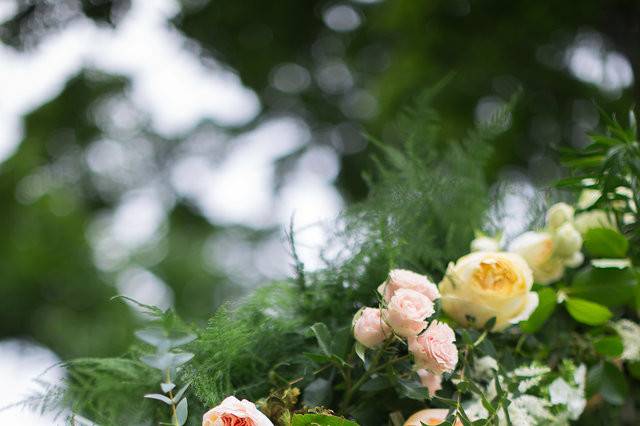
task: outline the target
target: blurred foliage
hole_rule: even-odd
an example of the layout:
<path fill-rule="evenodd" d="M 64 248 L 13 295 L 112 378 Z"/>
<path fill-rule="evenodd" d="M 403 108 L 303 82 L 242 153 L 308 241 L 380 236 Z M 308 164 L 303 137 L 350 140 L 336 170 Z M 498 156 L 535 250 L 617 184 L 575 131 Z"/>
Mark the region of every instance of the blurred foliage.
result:
<path fill-rule="evenodd" d="M 181 10 L 169 24 L 199 46 L 194 51 L 206 64 L 209 57 L 237 72 L 243 83 L 258 93 L 263 108 L 261 114 L 242 127 L 220 129 L 213 123 L 202 123 L 192 133 L 214 130 L 232 135 L 246 131 L 273 117 L 292 115 L 303 119 L 312 131 L 312 144 L 329 146 L 341 155 L 341 170 L 336 184 L 348 203 L 364 199 L 368 189 L 362 173 L 373 169 L 372 148 L 363 134 L 376 134 L 388 146 L 400 145 L 407 130 L 389 123 L 417 92 L 451 74 L 451 82 L 435 102 L 442 118 L 438 144 L 467 139 L 466 130 L 521 92 L 521 102 L 509 118 L 484 169 L 492 183 L 506 165 L 520 167 L 537 183 L 548 182 L 559 175 L 551 145 L 581 146 L 586 143 L 584 132 L 598 127 L 598 115 L 590 100 L 594 99 L 608 111 L 624 111 L 640 93 L 640 26 L 640 3 L 633 0 L 585 0 L 578 6 L 569 2 L 517 2 L 502 0 L 470 1 L 465 0 L 352 2 L 278 0 L 274 2 L 218 0 L 181 0 Z M 84 70 L 68 83 L 61 93 L 25 117 L 24 139 L 16 153 L 0 166 L 1 227 L 0 266 L 2 270 L 0 336 L 29 336 L 48 345 L 62 356 L 117 354 L 128 345 L 136 316 L 122 304 L 109 302 L 119 270 L 107 272 L 97 267 L 88 238 L 93 222 L 116 208 L 124 194 L 153 178 L 170 201 L 170 212 L 155 241 L 133 253 L 124 265 L 145 267 L 171 286 L 177 311 L 189 320 L 202 321 L 227 297 L 244 292 L 221 267 L 204 266 L 202 251 L 209 237 L 225 230 L 209 222 L 197 208 L 174 194 L 166 169 L 190 135 L 178 140 L 166 140 L 145 127 L 123 137 L 133 144 L 151 142 L 140 163 L 148 173 L 141 173 L 124 184 L 103 181 L 88 169 L 85 158 L 88 145 L 106 134 L 96 118 L 96 105 L 110 97 L 126 97 L 130 88 L 127 79 Z M 18 14 L 0 26 L 0 42 L 27 51 L 75 20 L 89 18 L 101 26 L 116 27 L 131 9 L 131 0 L 18 0 Z M 572 51 L 581 46 L 604 60 L 613 52 L 625 56 L 635 77 L 629 88 L 591 83 L 576 78 L 567 65 Z M 42 195 L 25 197 L 25 184 L 35 177 L 48 184 Z M 238 228 L 247 240 L 258 241 L 278 230 Z M 278 162 L 282 180 L 299 156 L 291 155 Z M 432 264 L 419 255 L 410 262 L 437 271 L 444 259 Z M 446 256 L 460 252 L 453 246 Z"/>

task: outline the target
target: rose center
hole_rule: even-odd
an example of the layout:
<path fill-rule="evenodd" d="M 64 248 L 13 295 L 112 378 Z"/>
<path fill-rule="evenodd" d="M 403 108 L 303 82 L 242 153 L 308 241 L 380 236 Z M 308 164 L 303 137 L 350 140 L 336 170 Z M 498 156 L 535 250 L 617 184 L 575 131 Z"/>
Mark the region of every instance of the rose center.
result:
<path fill-rule="evenodd" d="M 482 261 L 473 276 L 475 281 L 481 288 L 485 290 L 502 291 L 511 289 L 517 280 L 517 274 L 502 260 L 495 260 L 491 261 Z"/>

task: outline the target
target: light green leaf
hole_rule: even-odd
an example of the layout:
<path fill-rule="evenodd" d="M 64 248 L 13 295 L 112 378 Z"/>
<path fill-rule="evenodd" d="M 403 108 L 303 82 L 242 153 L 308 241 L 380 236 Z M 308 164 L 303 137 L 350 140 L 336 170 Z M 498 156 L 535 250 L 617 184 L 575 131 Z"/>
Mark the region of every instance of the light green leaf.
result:
<path fill-rule="evenodd" d="M 606 307 L 596 303 L 582 299 L 574 298 L 567 298 L 565 302 L 567 310 L 572 317 L 577 321 L 586 324 L 595 326 L 596 325 L 600 325 L 606 323 L 612 316 L 611 311 Z"/>
<path fill-rule="evenodd" d="M 627 239 L 621 234 L 614 230 L 606 228 L 595 228 L 589 230 L 584 237 L 584 245 L 592 257 L 601 258 L 624 258 L 627 252 L 629 243 Z"/>
<path fill-rule="evenodd" d="M 553 313 L 557 304 L 557 299 L 555 291 L 549 287 L 543 287 L 538 292 L 539 302 L 537 308 L 531 315 L 528 320 L 524 321 L 519 324 L 522 331 L 526 333 L 535 333 L 548 319 Z"/>
<path fill-rule="evenodd" d="M 318 414 L 295 414 L 292 419 L 291 426 L 358 426 L 358 424 L 352 421 L 340 417 L 328 415 Z"/>
<path fill-rule="evenodd" d="M 327 355 L 332 355 L 331 346 L 331 336 L 328 327 L 323 323 L 317 323 L 310 327 L 315 335 L 318 342 L 320 349 Z"/>
<path fill-rule="evenodd" d="M 364 364 L 365 362 L 365 354 L 367 349 L 364 345 L 359 342 L 356 342 L 355 347 L 355 351 L 357 355 L 362 361 Z"/>

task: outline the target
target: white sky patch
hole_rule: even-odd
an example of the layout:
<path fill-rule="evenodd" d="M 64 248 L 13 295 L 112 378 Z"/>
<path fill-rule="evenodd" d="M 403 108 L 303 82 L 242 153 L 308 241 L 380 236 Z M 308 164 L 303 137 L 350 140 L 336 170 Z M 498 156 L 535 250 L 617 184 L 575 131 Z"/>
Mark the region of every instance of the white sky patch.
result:
<path fill-rule="evenodd" d="M 306 126 L 298 120 L 291 118 L 279 118 L 264 123 L 255 130 L 230 141 L 232 149 L 222 162 L 215 164 L 204 156 L 188 156 L 177 161 L 172 170 L 172 182 L 177 192 L 193 201 L 212 222 L 224 224 L 239 224 L 254 227 L 261 227 L 274 225 L 277 219 L 274 215 L 274 194 L 275 160 L 296 150 L 309 142 L 310 134 Z"/>
<path fill-rule="evenodd" d="M 193 52 L 185 48 L 186 40 L 166 22 L 178 11 L 177 2 L 170 0 L 135 0 L 129 13 L 116 30 L 101 29 L 89 20 L 76 20 L 64 29 L 47 37 L 35 51 L 19 52 L 0 43 L 0 123 L 0 161 L 5 160 L 14 152 L 22 138 L 21 117 L 60 93 L 67 81 L 85 66 L 92 66 L 104 71 L 127 76 L 132 82 L 131 99 L 136 106 L 150 115 L 152 128 L 162 135 L 171 137 L 186 132 L 203 119 L 210 119 L 222 125 L 241 125 L 255 117 L 260 108 L 257 96 L 250 90 L 244 87 L 235 73 L 218 66 L 208 59 L 209 66 L 205 66 Z"/>
<path fill-rule="evenodd" d="M 138 267 L 132 267 L 120 273 L 117 280 L 117 287 L 120 294 L 131 298 L 141 303 L 158 307 L 162 309 L 167 309 L 173 305 L 173 293 L 170 287 L 158 277 L 149 271 Z M 135 311 L 140 312 L 140 308 L 131 302 L 127 301 L 129 305 Z"/>
<path fill-rule="evenodd" d="M 577 37 L 577 41 L 567 50 L 565 59 L 569 70 L 576 78 L 585 82 L 597 85 L 602 90 L 610 92 L 617 92 L 632 85 L 634 80 L 632 68 L 628 59 L 621 53 L 607 49 L 600 35 L 595 34 L 582 34 Z"/>
<path fill-rule="evenodd" d="M 0 374 L 3 384 L 0 388 L 0 407 L 18 402 L 41 390 L 34 381 L 37 377 L 49 383 L 56 383 L 64 377 L 61 368 L 53 368 L 49 370 L 43 376 L 39 376 L 55 364 L 60 361 L 53 352 L 42 346 L 24 340 L 10 339 L 0 341 Z M 64 424 L 64 417 L 54 420 L 53 416 L 39 414 L 32 412 L 27 408 L 16 407 L 6 410 L 0 410 L 0 424 L 5 425 L 36 426 L 49 426 L 59 424 Z"/>

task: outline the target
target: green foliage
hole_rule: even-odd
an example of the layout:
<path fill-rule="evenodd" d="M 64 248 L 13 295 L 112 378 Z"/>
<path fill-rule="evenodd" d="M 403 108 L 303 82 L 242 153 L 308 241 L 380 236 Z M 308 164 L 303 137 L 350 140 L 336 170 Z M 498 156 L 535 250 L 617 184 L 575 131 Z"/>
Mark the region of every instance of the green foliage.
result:
<path fill-rule="evenodd" d="M 557 303 L 557 297 L 555 291 L 549 287 L 544 287 L 537 290 L 539 301 L 537 308 L 527 320 L 520 323 L 521 330 L 526 333 L 534 333 L 540 329 L 551 316 L 555 310 Z"/>
<path fill-rule="evenodd" d="M 628 240 L 618 232 L 614 230 L 603 228 L 595 228 L 588 231 L 584 238 L 584 246 L 593 257 L 600 258 L 624 258 L 627 252 L 629 244 Z"/>
<path fill-rule="evenodd" d="M 291 426 L 358 426 L 358 424 L 352 421 L 339 417 L 329 415 L 315 414 L 297 414 L 292 417 L 292 421 Z"/>
<path fill-rule="evenodd" d="M 606 323 L 612 316 L 611 311 L 604 306 L 587 300 L 575 298 L 567 298 L 565 304 L 568 312 L 578 322 L 590 325 L 600 325 Z"/>

